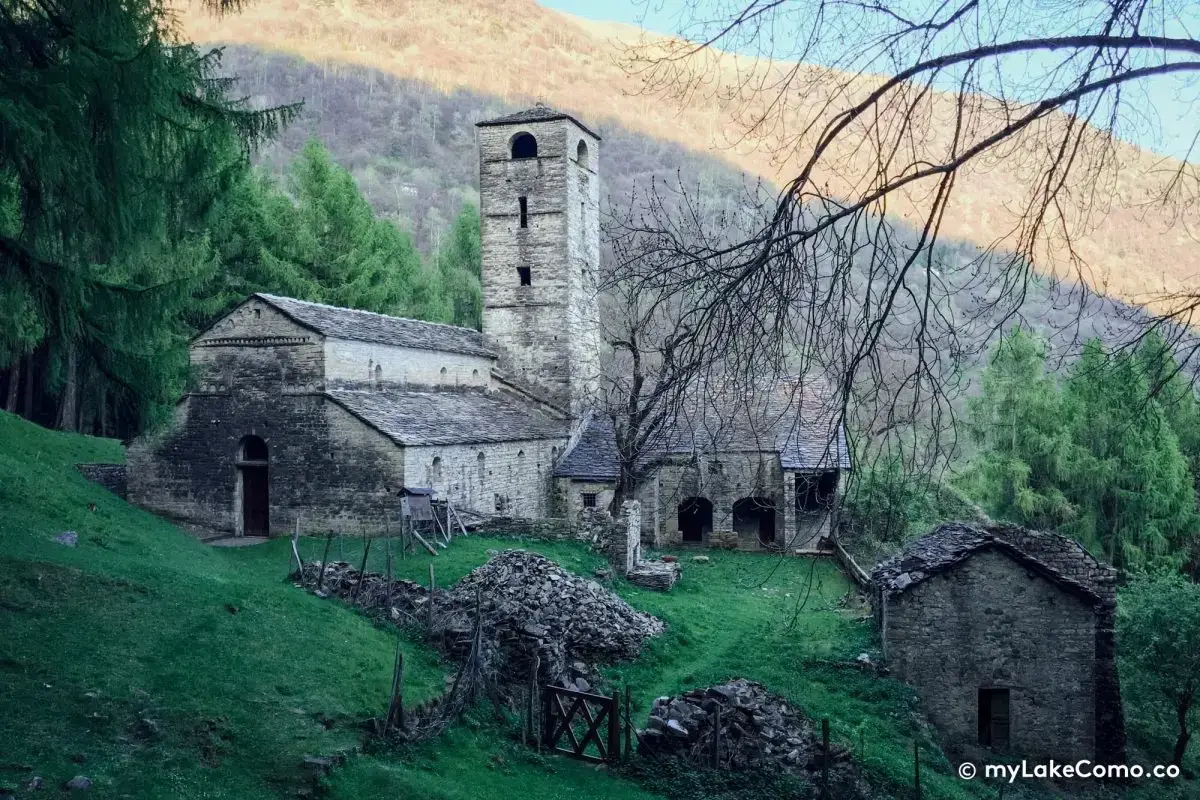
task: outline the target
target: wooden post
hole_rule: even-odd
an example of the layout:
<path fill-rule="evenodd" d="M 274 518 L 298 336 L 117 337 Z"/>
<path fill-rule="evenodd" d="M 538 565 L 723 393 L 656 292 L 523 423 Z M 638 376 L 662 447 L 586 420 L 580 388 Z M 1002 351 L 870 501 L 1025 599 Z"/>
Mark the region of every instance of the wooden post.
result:
<path fill-rule="evenodd" d="M 621 746 L 621 729 L 619 716 L 620 704 L 620 694 L 618 690 L 614 690 L 612 696 L 612 702 L 609 721 L 607 753 L 609 761 L 614 763 L 620 760 Z"/>
<path fill-rule="evenodd" d="M 386 548 L 386 574 L 387 572 L 386 595 L 387 601 L 390 606 L 393 588 L 393 560 L 390 536 L 385 540 Z"/>
<path fill-rule="evenodd" d="M 921 800 L 922 794 L 920 775 L 920 770 L 919 747 L 918 743 L 914 740 L 913 752 L 914 754 L 914 771 L 915 793 L 917 800 Z"/>
<path fill-rule="evenodd" d="M 394 724 L 403 732 L 404 722 L 403 691 L 404 665 L 403 651 L 401 645 L 403 640 L 402 633 L 398 633 L 396 656 L 394 667 L 392 690 L 384 729 L 386 734 Z"/>
<path fill-rule="evenodd" d="M 331 545 L 333 534 L 331 530 L 327 535 L 326 542 L 321 562 L 321 569 L 316 589 L 317 593 L 323 590 L 323 583 L 327 567 L 329 550 Z"/>
<path fill-rule="evenodd" d="M 429 591 L 427 603 L 427 627 L 431 635 L 433 630 L 433 615 L 434 593 L 436 587 L 435 580 L 435 569 L 434 565 L 431 561 L 428 566 L 429 572 Z"/>
<path fill-rule="evenodd" d="M 299 571 L 298 578 L 302 585 L 304 578 L 304 565 L 299 552 L 298 544 L 301 526 L 300 517 L 297 515 L 295 530 L 291 544 L 292 553 L 295 559 Z"/>
<path fill-rule="evenodd" d="M 830 761 L 830 741 L 829 722 L 827 718 L 823 718 L 821 723 L 822 731 L 822 735 L 823 753 L 821 767 L 821 796 L 822 800 L 829 800 L 828 776 Z"/>
<path fill-rule="evenodd" d="M 371 538 L 367 535 L 365 543 L 363 557 L 360 568 L 358 579 L 351 597 L 351 604 L 352 608 L 356 606 L 358 598 L 365 576 L 371 542 Z"/>
<path fill-rule="evenodd" d="M 714 710 L 714 730 L 712 750 L 712 765 L 714 770 L 720 770 L 720 755 L 721 717 L 721 708 L 718 702 Z"/>
<path fill-rule="evenodd" d="M 632 721 L 631 716 L 631 693 L 628 684 L 625 686 L 624 719 L 624 731 L 625 735 L 624 748 L 624 756 L 627 761 L 631 756 Z"/>
<path fill-rule="evenodd" d="M 344 546 L 344 535 L 340 530 L 338 534 L 339 550 L 339 561 L 345 561 Z"/>
<path fill-rule="evenodd" d="M 539 704 L 537 703 L 538 691 L 537 676 L 540 666 L 540 657 L 535 655 L 530 676 L 528 706 L 528 727 L 526 740 L 528 744 L 537 744 L 537 737 L 536 717 Z"/>

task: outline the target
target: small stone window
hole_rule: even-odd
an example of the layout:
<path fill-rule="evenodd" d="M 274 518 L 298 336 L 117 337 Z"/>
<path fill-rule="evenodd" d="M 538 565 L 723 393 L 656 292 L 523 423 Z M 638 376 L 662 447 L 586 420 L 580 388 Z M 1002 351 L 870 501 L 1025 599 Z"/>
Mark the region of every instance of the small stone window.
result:
<path fill-rule="evenodd" d="M 584 508 L 597 508 L 597 493 L 591 492 L 584 492 L 582 495 L 582 504 Z"/>
<path fill-rule="evenodd" d="M 479 377 L 479 370 L 477 369 L 473 369 L 472 374 L 472 378 L 477 380 Z"/>
<path fill-rule="evenodd" d="M 440 370 L 440 377 L 443 382 L 446 381 L 447 377 L 448 371 L 446 367 L 442 367 Z"/>
<path fill-rule="evenodd" d="M 522 286 L 531 286 L 531 271 L 530 267 L 520 267 L 517 269 L 521 287 Z"/>
<path fill-rule="evenodd" d="M 440 456 L 435 456 L 431 462 L 430 471 L 430 483 L 440 482 L 442 477 L 442 461 Z"/>
<path fill-rule="evenodd" d="M 528 227 L 528 208 L 527 197 L 522 196 L 518 198 L 519 210 L 519 227 L 524 229 Z"/>
<path fill-rule="evenodd" d="M 980 745 L 1001 750 L 1006 749 L 1010 741 L 1010 690 L 1006 688 L 980 688 L 978 695 L 978 729 Z"/>
<path fill-rule="evenodd" d="M 511 148 L 511 157 L 514 159 L 525 159 L 536 158 L 538 155 L 538 147 L 536 138 L 528 133 L 519 133 L 512 139 Z"/>
<path fill-rule="evenodd" d="M 578 143 L 576 150 L 576 159 L 578 164 L 583 167 L 588 167 L 588 149 L 585 141 L 581 140 Z"/>
<path fill-rule="evenodd" d="M 477 456 L 477 461 L 478 479 L 481 485 L 484 483 L 485 477 L 486 461 L 484 452 L 479 452 Z"/>
<path fill-rule="evenodd" d="M 374 378 L 376 385 L 377 389 L 382 389 L 382 370 L 381 365 L 377 364 L 374 368 Z"/>

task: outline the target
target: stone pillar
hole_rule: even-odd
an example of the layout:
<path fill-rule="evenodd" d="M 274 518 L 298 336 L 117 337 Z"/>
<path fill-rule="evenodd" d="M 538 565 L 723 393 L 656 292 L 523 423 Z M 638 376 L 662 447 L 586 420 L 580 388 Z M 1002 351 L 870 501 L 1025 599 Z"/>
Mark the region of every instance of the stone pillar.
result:
<path fill-rule="evenodd" d="M 796 505 L 796 472 L 784 471 L 783 476 L 783 540 L 787 549 L 799 547 Z"/>
<path fill-rule="evenodd" d="M 618 574 L 625 575 L 641 562 L 641 503 L 637 500 L 629 500 L 622 504 L 620 519 L 612 521 L 603 527 L 601 547 L 613 568 Z"/>

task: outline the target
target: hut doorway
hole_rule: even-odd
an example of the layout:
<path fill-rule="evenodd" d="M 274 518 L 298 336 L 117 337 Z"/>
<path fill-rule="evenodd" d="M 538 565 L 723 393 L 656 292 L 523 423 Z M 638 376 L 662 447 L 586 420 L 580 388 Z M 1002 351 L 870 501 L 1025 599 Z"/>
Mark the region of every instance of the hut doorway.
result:
<path fill-rule="evenodd" d="M 679 505 L 677 510 L 678 518 L 678 527 L 681 533 L 682 542 L 701 543 L 712 530 L 713 522 L 713 507 L 710 501 L 702 497 L 690 497 L 683 500 Z"/>
<path fill-rule="evenodd" d="M 241 442 L 237 462 L 239 491 L 241 508 L 241 532 L 243 536 L 268 536 L 270 531 L 269 520 L 269 475 L 268 471 L 269 451 L 264 440 L 256 436 L 247 436 Z"/>
<path fill-rule="evenodd" d="M 740 539 L 756 538 L 760 546 L 766 547 L 773 546 L 776 540 L 776 509 L 770 498 L 758 497 L 746 497 L 738 500 L 733 504 L 732 510 L 734 530 Z"/>

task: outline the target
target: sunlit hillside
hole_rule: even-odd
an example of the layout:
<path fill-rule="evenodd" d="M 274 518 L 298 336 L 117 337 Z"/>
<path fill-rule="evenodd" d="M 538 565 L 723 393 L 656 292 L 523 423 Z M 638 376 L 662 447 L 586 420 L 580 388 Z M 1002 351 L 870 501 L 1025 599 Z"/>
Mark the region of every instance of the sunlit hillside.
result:
<path fill-rule="evenodd" d="M 543 101 L 577 113 L 602 126 L 605 121 L 699 151 L 718 152 L 739 169 L 778 182 L 789 176 L 799 157 L 794 153 L 777 162 L 769 145 L 728 145 L 738 131 L 716 90 L 698 94 L 684 107 L 638 93 L 639 81 L 620 66 L 623 45 L 639 35 L 627 26 L 589 22 L 544 8 L 529 0 L 413 0 L 403 3 L 362 0 L 254 0 L 241 13 L 217 18 L 195 1 L 181 6 L 180 21 L 184 32 L 196 42 L 244 44 L 294 53 L 311 61 L 359 65 L 426 82 L 442 90 L 464 88 L 516 102 Z M 1161 293 L 1183 290 L 1200 274 L 1200 233 L 1186 216 L 1148 202 L 1161 194 L 1178 164 L 1130 146 L 1121 146 L 1117 166 L 1098 184 L 1081 187 L 1078 196 L 1101 196 L 1084 221 L 1076 208 L 1064 211 L 1078 232 L 1074 250 L 1087 266 L 1084 276 L 1091 285 L 1128 301 L 1145 303 Z M 1017 225 L 1009 209 L 1029 192 L 1028 179 L 1003 159 L 995 159 L 960 176 L 956 203 L 942 225 L 943 234 L 985 245 L 1007 238 Z M 833 161 L 837 169 L 816 177 L 836 192 L 855 184 L 871 165 L 848 145 Z M 815 98 L 793 100 L 787 127 L 796 130 L 818 112 Z M 934 101 L 930 142 L 942 141 L 949 132 L 936 127 L 949 107 L 948 95 Z M 1042 268 L 1069 270 L 1063 247 L 1039 256 Z M 735 70 L 749 66 L 729 56 L 719 64 L 732 85 Z M 914 205 L 899 197 L 888 210 L 910 216 Z"/>

